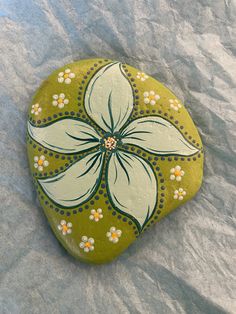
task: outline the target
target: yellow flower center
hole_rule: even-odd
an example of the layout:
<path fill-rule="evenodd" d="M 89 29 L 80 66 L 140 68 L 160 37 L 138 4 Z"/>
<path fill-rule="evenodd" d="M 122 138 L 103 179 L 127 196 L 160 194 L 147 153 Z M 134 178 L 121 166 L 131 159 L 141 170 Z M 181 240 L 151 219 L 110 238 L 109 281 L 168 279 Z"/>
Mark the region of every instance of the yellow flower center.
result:
<path fill-rule="evenodd" d="M 61 98 L 59 98 L 58 101 L 59 105 L 61 103 L 63 103 L 63 99 Z"/>
<path fill-rule="evenodd" d="M 64 224 L 62 227 L 63 231 L 66 232 L 68 231 L 68 229 L 67 225 Z"/>
<path fill-rule="evenodd" d="M 94 218 L 100 218 L 100 217 L 99 213 L 95 212 L 97 213 L 94 213 Z"/>
<path fill-rule="evenodd" d="M 181 174 L 180 170 L 175 170 L 174 175 L 177 176 L 181 176 Z"/>
<path fill-rule="evenodd" d="M 113 239 L 117 238 L 118 237 L 116 233 L 112 233 L 111 236 Z"/>
<path fill-rule="evenodd" d="M 85 247 L 90 248 L 91 247 L 91 243 L 87 241 L 85 244 Z"/>
<path fill-rule="evenodd" d="M 65 79 L 69 77 L 69 74 L 67 73 L 63 75 L 65 76 L 64 77 Z"/>
<path fill-rule="evenodd" d="M 43 165 L 43 160 L 41 159 L 38 160 L 38 165 L 41 166 Z"/>
<path fill-rule="evenodd" d="M 150 102 L 152 100 L 155 100 L 155 95 L 150 95 L 149 98 Z"/>
<path fill-rule="evenodd" d="M 115 149 L 117 144 L 117 143 L 116 139 L 112 137 L 108 137 L 108 138 L 104 140 L 105 144 L 105 148 L 111 150 Z"/>

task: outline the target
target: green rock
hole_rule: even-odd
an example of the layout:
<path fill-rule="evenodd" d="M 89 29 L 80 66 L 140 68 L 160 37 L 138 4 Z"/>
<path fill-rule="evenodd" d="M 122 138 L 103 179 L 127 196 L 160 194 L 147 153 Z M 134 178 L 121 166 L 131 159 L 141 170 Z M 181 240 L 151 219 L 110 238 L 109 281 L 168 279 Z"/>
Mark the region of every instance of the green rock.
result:
<path fill-rule="evenodd" d="M 201 139 L 191 118 L 181 102 L 172 92 L 155 79 L 128 65 L 105 59 L 90 59 L 69 64 L 51 74 L 43 83 L 35 95 L 29 109 L 27 141 L 29 163 L 38 197 L 55 235 L 68 252 L 83 261 L 95 263 L 104 263 L 110 261 L 119 255 L 148 228 L 173 210 L 193 197 L 200 187 L 203 173 L 203 156 Z"/>

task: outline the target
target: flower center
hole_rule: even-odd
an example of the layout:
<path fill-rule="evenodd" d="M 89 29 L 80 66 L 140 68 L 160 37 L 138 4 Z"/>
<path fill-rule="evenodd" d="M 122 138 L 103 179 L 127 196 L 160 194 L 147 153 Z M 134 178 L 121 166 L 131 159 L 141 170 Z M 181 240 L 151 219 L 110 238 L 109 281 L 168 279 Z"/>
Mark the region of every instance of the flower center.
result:
<path fill-rule="evenodd" d="M 108 138 L 104 139 L 104 144 L 105 148 L 109 150 L 113 150 L 115 149 L 117 144 L 117 139 L 116 141 L 115 137 L 111 137 L 109 136 Z"/>
<path fill-rule="evenodd" d="M 117 238 L 117 234 L 116 233 L 112 233 L 111 236 L 113 239 Z"/>
<path fill-rule="evenodd" d="M 176 170 L 174 174 L 176 176 L 181 176 L 181 172 L 178 170 Z"/>
<path fill-rule="evenodd" d="M 61 99 L 60 97 L 58 100 L 58 103 L 62 103 L 63 101 L 62 97 Z"/>
<path fill-rule="evenodd" d="M 150 102 L 152 100 L 155 100 L 155 95 L 150 95 L 149 98 Z"/>
<path fill-rule="evenodd" d="M 85 247 L 90 248 L 91 247 L 91 243 L 87 241 L 85 244 Z"/>
<path fill-rule="evenodd" d="M 65 73 L 67 74 L 64 74 L 64 77 L 65 79 L 69 77 L 69 74 Z"/>
<path fill-rule="evenodd" d="M 38 160 L 38 165 L 41 166 L 43 165 L 43 160 L 41 159 Z"/>
<path fill-rule="evenodd" d="M 94 218 L 100 218 L 100 217 L 99 213 L 94 213 Z"/>
<path fill-rule="evenodd" d="M 63 231 L 66 232 L 68 231 L 68 229 L 67 225 L 64 224 L 62 227 Z"/>

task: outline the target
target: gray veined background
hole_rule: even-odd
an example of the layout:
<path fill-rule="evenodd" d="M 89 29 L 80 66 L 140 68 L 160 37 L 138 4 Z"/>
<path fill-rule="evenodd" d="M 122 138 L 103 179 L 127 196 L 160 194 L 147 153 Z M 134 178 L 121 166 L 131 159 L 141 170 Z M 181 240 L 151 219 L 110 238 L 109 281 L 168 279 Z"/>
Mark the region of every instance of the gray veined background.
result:
<path fill-rule="evenodd" d="M 236 239 L 235 235 L 236 173 L 236 93 L 235 89 L 236 75 L 236 26 L 236 0 L 85 0 L 0 0 L 0 208 L 1 212 L 0 243 L 0 313 L 69 313 L 91 314 L 96 313 L 202 313 L 236 313 Z M 206 154 L 204 184 L 196 198 L 176 211 L 151 229 L 112 264 L 96 267 L 79 263 L 68 255 L 54 237 L 40 207 L 37 203 L 28 168 L 25 144 L 27 109 L 33 94 L 40 84 L 54 69 L 74 60 L 95 56 L 102 56 L 124 61 L 147 72 L 171 88 L 185 104 L 194 119 L 203 139 Z"/>

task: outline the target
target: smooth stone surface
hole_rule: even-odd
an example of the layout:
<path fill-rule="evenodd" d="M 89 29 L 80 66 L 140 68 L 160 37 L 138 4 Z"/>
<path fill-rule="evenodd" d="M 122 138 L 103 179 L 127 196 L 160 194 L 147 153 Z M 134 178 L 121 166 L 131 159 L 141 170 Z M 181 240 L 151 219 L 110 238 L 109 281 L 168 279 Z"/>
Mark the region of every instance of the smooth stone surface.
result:
<path fill-rule="evenodd" d="M 203 156 L 201 139 L 191 118 L 181 102 L 172 92 L 155 79 L 132 67 L 115 61 L 103 59 L 88 59 L 67 65 L 57 70 L 45 80 L 35 95 L 29 110 L 27 144 L 29 161 L 34 182 L 40 202 L 56 236 L 65 248 L 75 257 L 87 262 L 102 263 L 110 261 L 119 255 L 150 226 L 193 197 L 200 187 L 203 173 Z"/>

